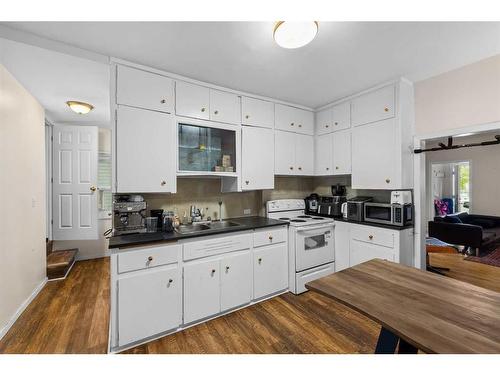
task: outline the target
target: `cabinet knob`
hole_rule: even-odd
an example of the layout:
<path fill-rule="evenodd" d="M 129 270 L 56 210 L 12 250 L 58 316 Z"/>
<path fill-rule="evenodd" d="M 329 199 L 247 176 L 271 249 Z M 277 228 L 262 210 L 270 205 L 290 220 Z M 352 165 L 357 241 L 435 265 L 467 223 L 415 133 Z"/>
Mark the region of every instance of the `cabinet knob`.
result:
<path fill-rule="evenodd" d="M 273 240 L 273 236 L 272 235 L 268 235 L 270 236 L 268 237 L 271 242 Z"/>
<path fill-rule="evenodd" d="M 373 239 L 373 235 L 369 235 L 368 237 L 371 241 Z"/>
<path fill-rule="evenodd" d="M 165 186 L 166 185 L 166 181 L 164 180 L 161 181 L 161 186 Z"/>
<path fill-rule="evenodd" d="M 247 119 L 251 116 L 248 115 L 246 115 L 245 118 Z"/>
<path fill-rule="evenodd" d="M 335 122 L 334 125 L 337 126 L 338 124 L 338 122 Z"/>
<path fill-rule="evenodd" d="M 329 167 L 326 167 L 327 172 L 329 169 Z"/>
<path fill-rule="evenodd" d="M 389 184 L 391 180 L 390 179 L 386 179 L 385 182 Z"/>
<path fill-rule="evenodd" d="M 302 167 L 298 167 L 299 170 L 302 170 Z"/>
<path fill-rule="evenodd" d="M 258 258 L 258 263 L 261 264 L 262 262 L 262 258 Z"/>
<path fill-rule="evenodd" d="M 211 272 L 212 276 L 215 274 L 216 270 L 214 269 L 212 269 Z"/>
<path fill-rule="evenodd" d="M 204 108 L 201 108 L 201 112 L 205 112 L 206 108 L 202 107 Z"/>
<path fill-rule="evenodd" d="M 294 126 L 294 123 L 293 122 L 289 125 Z"/>
<path fill-rule="evenodd" d="M 219 113 L 218 110 L 215 110 L 214 113 L 216 115 Z"/>
<path fill-rule="evenodd" d="M 173 279 L 169 279 L 168 282 L 169 284 L 173 283 Z"/>
<path fill-rule="evenodd" d="M 289 169 L 292 170 L 293 170 L 293 166 L 290 166 Z"/>
<path fill-rule="evenodd" d="M 160 102 L 161 104 L 165 104 L 166 103 L 166 99 L 162 99 Z"/>
<path fill-rule="evenodd" d="M 245 182 L 247 186 L 249 183 L 249 181 L 247 180 Z"/>
<path fill-rule="evenodd" d="M 386 106 L 384 109 L 385 112 L 388 112 L 389 110 L 388 106 L 387 108 Z"/>
<path fill-rule="evenodd" d="M 329 125 L 325 125 L 326 128 L 329 128 Z"/>
<path fill-rule="evenodd" d="M 229 266 L 226 266 L 226 272 L 228 272 L 230 268 Z"/>
<path fill-rule="evenodd" d="M 337 166 L 334 168 L 337 170 L 340 168 Z"/>
<path fill-rule="evenodd" d="M 297 126 L 300 128 L 303 126 L 300 124 Z"/>
<path fill-rule="evenodd" d="M 148 262 L 149 262 L 153 261 L 153 257 L 151 256 L 148 257 Z"/>

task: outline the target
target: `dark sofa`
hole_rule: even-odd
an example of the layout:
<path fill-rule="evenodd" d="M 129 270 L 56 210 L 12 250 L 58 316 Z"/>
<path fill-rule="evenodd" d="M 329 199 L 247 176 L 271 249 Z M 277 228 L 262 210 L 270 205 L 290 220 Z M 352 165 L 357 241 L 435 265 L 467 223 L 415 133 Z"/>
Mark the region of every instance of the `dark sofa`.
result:
<path fill-rule="evenodd" d="M 483 215 L 479 215 L 463 213 L 445 215 L 444 217 L 436 216 L 433 221 L 428 222 L 429 236 L 451 244 L 465 246 L 476 250 L 477 257 L 481 250 L 491 247 L 498 242 L 500 242 L 500 217 Z"/>

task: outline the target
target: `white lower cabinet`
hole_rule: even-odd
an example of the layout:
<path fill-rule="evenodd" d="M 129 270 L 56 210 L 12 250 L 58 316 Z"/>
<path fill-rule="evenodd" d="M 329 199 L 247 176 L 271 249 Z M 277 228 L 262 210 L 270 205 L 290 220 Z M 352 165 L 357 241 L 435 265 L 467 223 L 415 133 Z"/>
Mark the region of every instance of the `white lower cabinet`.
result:
<path fill-rule="evenodd" d="M 251 253 L 248 251 L 244 251 L 246 252 L 227 255 L 227 256 L 220 260 L 221 280 L 221 288 L 220 292 L 221 298 L 220 303 L 222 312 L 248 303 L 252 300 L 252 270 Z"/>
<path fill-rule="evenodd" d="M 281 244 L 267 246 L 254 250 L 253 259 L 254 283 L 254 299 L 258 299 L 285 289 L 288 288 L 288 243 L 283 243 Z"/>
<path fill-rule="evenodd" d="M 219 260 L 206 260 L 184 265 L 184 323 L 187 324 L 218 313 L 220 312 L 220 269 Z"/>
<path fill-rule="evenodd" d="M 181 324 L 182 316 L 182 296 L 181 273 L 179 267 L 175 265 L 170 267 L 156 270 L 149 270 L 138 274 L 132 273 L 118 280 L 118 344 L 122 346 L 176 328 Z"/>
<path fill-rule="evenodd" d="M 335 272 L 337 272 L 350 267 L 350 224 L 339 220 L 335 222 Z"/>

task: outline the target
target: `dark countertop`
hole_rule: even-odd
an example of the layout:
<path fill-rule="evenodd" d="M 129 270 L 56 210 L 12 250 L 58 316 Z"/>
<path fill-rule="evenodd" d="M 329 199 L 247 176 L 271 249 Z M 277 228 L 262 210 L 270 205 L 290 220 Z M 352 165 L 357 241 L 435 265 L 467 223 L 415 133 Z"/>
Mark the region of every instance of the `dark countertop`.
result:
<path fill-rule="evenodd" d="M 339 218 L 334 218 L 334 221 L 340 221 L 354 224 L 358 224 L 362 225 L 375 227 L 387 229 L 395 230 L 399 231 L 415 227 L 413 226 L 415 225 L 411 224 L 404 226 L 399 226 L 369 222 L 362 222 L 350 220 L 347 219 L 342 217 L 337 217 Z"/>
<path fill-rule="evenodd" d="M 137 246 L 157 242 L 167 242 L 190 238 L 241 231 L 283 225 L 288 225 L 288 223 L 283 221 L 271 219 L 265 217 L 255 216 L 245 217 L 230 219 L 226 220 L 240 224 L 240 226 L 231 227 L 214 230 L 208 230 L 191 233 L 187 233 L 183 234 L 175 232 L 165 232 L 145 233 L 120 235 L 110 238 L 108 248 L 123 248 Z"/>

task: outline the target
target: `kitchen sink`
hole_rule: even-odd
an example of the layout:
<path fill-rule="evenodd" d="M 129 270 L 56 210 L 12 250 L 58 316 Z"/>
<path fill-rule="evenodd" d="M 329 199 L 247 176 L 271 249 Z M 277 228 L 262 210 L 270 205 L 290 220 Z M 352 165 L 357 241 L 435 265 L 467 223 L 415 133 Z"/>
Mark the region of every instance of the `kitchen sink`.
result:
<path fill-rule="evenodd" d="M 226 221 L 218 222 L 214 222 L 199 224 L 190 224 L 182 225 L 175 229 L 176 232 L 180 234 L 189 234 L 194 233 L 211 230 L 216 230 L 234 227 L 242 225 L 234 222 Z"/>

